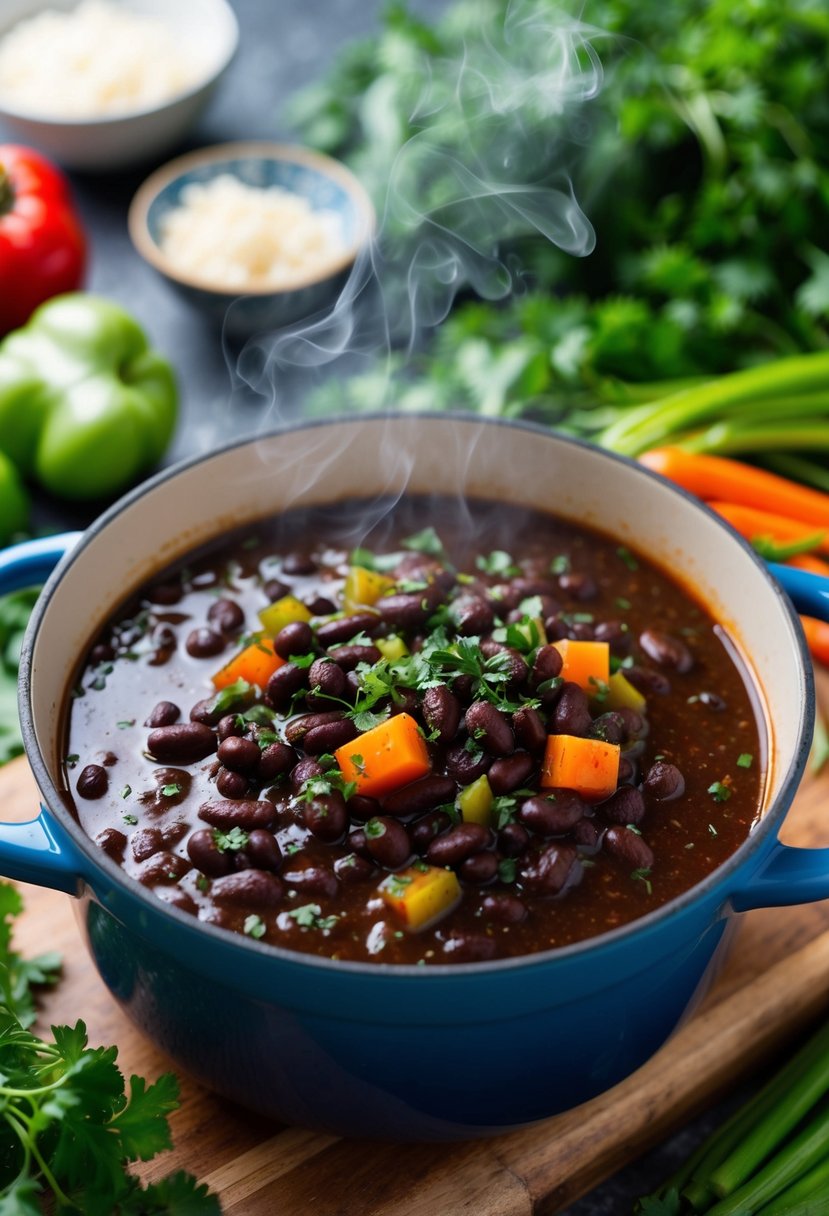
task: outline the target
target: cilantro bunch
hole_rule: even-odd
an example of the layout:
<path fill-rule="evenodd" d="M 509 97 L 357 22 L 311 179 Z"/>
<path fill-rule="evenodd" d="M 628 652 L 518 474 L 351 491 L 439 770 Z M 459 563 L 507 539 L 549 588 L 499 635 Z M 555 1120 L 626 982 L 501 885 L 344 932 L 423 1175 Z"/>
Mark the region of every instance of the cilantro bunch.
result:
<path fill-rule="evenodd" d="M 126 1168 L 135 1161 L 146 1161 L 171 1146 L 168 1116 L 178 1105 L 178 1084 L 173 1074 L 165 1074 L 152 1084 L 135 1075 L 127 1082 L 116 1065 L 117 1047 L 89 1047 L 84 1023 L 51 1027 L 51 1040 L 43 1039 L 30 1029 L 34 1016 L 33 986 L 56 982 L 61 964 L 57 954 L 48 954 L 27 961 L 11 948 L 12 923 L 22 910 L 22 900 L 14 887 L 0 882 L 0 1216 L 38 1216 L 45 1211 L 86 1216 L 220 1216 L 219 1200 L 187 1173 L 179 1172 L 146 1186 Z"/>

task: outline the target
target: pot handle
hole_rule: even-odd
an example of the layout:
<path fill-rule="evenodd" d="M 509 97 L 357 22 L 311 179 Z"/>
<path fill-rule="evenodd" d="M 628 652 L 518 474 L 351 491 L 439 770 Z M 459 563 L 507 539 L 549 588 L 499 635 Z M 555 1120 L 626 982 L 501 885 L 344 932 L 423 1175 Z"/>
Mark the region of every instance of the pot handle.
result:
<path fill-rule="evenodd" d="M 753 876 L 747 886 L 734 893 L 731 903 L 736 911 L 746 911 L 754 908 L 782 906 L 809 902 L 829 898 L 829 848 L 802 848 L 783 845 L 777 840 L 761 870 Z M 798 612 L 829 621 L 829 578 L 770 562 L 769 569 L 783 589 L 789 596 Z"/>
<path fill-rule="evenodd" d="M 33 883 L 77 895 L 82 888 L 81 861 L 71 841 L 54 821 L 45 807 L 41 807 L 40 814 L 29 822 L 0 822 L 0 875 L 17 880 Z M 76 543 L 82 533 L 72 532 L 20 543 L 0 552 L 0 595 L 42 584 L 60 560 Z"/>

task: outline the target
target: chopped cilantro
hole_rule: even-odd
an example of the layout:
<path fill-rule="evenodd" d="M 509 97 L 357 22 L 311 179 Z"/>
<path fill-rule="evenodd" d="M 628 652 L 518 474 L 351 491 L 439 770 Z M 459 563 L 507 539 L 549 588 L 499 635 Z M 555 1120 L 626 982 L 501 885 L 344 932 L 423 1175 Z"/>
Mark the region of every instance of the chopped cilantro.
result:
<path fill-rule="evenodd" d="M 71 754 L 65 757 L 65 763 L 68 768 L 73 769 L 77 764 L 79 760 L 79 754 Z"/>
<path fill-rule="evenodd" d="M 266 926 L 257 914 L 251 914 L 246 917 L 244 924 L 244 933 L 256 939 L 263 937 L 266 931 Z"/>
<path fill-rule="evenodd" d="M 165 785 L 161 788 L 161 792 L 164 797 L 173 797 L 180 793 L 181 793 L 182 787 L 179 783 L 170 783 Z"/>
<path fill-rule="evenodd" d="M 340 920 L 338 915 L 333 914 L 326 917 L 322 917 L 320 905 L 316 904 L 307 904 L 291 910 L 286 914 L 291 918 L 302 928 L 317 929 L 327 932 Z"/>
<path fill-rule="evenodd" d="M 132 790 L 130 785 L 125 785 L 120 792 L 120 796 L 124 799 L 130 796 Z"/>
<path fill-rule="evenodd" d="M 731 795 L 731 791 L 727 783 L 716 781 L 708 787 L 707 792 L 712 795 L 715 801 L 721 803 L 727 801 Z"/>
<path fill-rule="evenodd" d="M 506 884 L 510 884 L 515 882 L 517 869 L 517 859 L 513 858 L 503 858 L 498 865 L 498 877 L 500 881 Z"/>
<path fill-rule="evenodd" d="M 419 532 L 405 539 L 402 543 L 405 548 L 433 556 L 442 556 L 444 552 L 444 546 L 433 526 L 430 525 Z"/>
<path fill-rule="evenodd" d="M 631 872 L 631 879 L 642 882 L 646 890 L 648 895 L 652 895 L 652 884 L 650 880 L 651 869 L 647 867 L 642 867 Z"/>
<path fill-rule="evenodd" d="M 632 553 L 625 546 L 619 546 L 616 551 L 617 555 L 627 567 L 630 571 L 637 571 L 639 567 L 638 562 Z"/>
<path fill-rule="evenodd" d="M 135 826 L 138 822 L 137 816 L 131 813 L 125 813 L 122 815 L 122 819 L 125 824 L 129 826 Z"/>
<path fill-rule="evenodd" d="M 569 556 L 565 554 L 558 554 L 551 560 L 549 568 L 551 574 L 556 575 L 561 575 L 569 572 L 571 568 L 571 564 Z"/>
<path fill-rule="evenodd" d="M 753 755 L 749 753 L 741 753 L 737 759 L 737 766 L 748 770 L 752 765 L 753 761 Z"/>
<path fill-rule="evenodd" d="M 131 727 L 135 725 L 135 718 L 130 720 L 124 720 L 117 722 L 117 728 L 123 730 Z"/>
<path fill-rule="evenodd" d="M 476 559 L 476 567 L 484 573 L 494 576 L 501 576 L 507 578 L 513 577 L 519 574 L 520 570 L 515 564 L 510 554 L 502 550 L 494 550 L 487 556 L 479 555 Z"/>
<path fill-rule="evenodd" d="M 243 679 L 239 679 L 227 685 L 217 693 L 209 706 L 212 713 L 219 715 L 229 712 L 239 706 L 254 699 L 255 693 L 255 686 Z"/>
<path fill-rule="evenodd" d="M 220 853 L 238 851 L 247 845 L 249 838 L 248 833 L 238 826 L 234 826 L 226 833 L 215 827 L 212 831 L 212 838 L 217 849 Z"/>

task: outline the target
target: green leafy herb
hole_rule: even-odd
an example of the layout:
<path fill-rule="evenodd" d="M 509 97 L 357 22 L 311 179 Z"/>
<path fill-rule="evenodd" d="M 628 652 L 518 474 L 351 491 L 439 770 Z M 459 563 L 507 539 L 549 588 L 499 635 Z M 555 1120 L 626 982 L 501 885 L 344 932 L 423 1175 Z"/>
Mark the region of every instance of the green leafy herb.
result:
<path fill-rule="evenodd" d="M 616 553 L 629 570 L 633 571 L 637 571 L 639 567 L 637 560 L 631 552 L 624 546 L 620 546 L 616 549 Z"/>
<path fill-rule="evenodd" d="M 444 553 L 444 546 L 433 526 L 429 525 L 419 532 L 405 539 L 402 543 L 405 548 L 423 553 L 430 556 L 443 557 Z"/>
<path fill-rule="evenodd" d="M 0 1101 L 5 1131 L 0 1184 L 0 1210 L 14 1216 L 38 1216 L 41 1198 L 48 1196 L 49 1209 L 98 1216 L 220 1216 L 219 1200 L 190 1176 L 181 1172 L 146 1186 L 127 1169 L 131 1162 L 148 1160 L 171 1146 L 168 1115 L 178 1107 L 178 1083 L 169 1073 L 149 1085 L 139 1076 L 131 1076 L 128 1087 L 116 1064 L 116 1047 L 89 1048 L 84 1023 L 52 1026 L 52 1042 L 42 1039 L 27 1029 L 34 1019 L 33 986 L 55 982 L 60 960 L 53 954 L 25 962 L 11 948 L 11 920 L 21 913 L 22 901 L 13 887 L 0 882 Z"/>
<path fill-rule="evenodd" d="M 122 816 L 122 820 L 125 824 L 129 826 L 133 826 L 138 823 L 138 819 L 136 815 L 132 813 L 123 813 Z"/>
<path fill-rule="evenodd" d="M 517 870 L 517 859 L 513 858 L 504 858 L 499 862 L 497 871 L 499 880 L 506 884 L 511 884 L 515 882 Z"/>
<path fill-rule="evenodd" d="M 212 839 L 217 849 L 220 853 L 237 851 L 243 849 L 249 841 L 249 834 L 237 825 L 225 832 L 218 828 L 212 829 Z"/>
<path fill-rule="evenodd" d="M 349 564 L 382 573 L 386 573 L 394 569 L 400 563 L 400 554 L 376 554 L 370 550 L 358 547 L 350 552 Z"/>
<path fill-rule="evenodd" d="M 256 690 L 254 686 L 247 681 L 241 678 L 227 685 L 217 693 L 210 703 L 211 714 L 222 715 L 236 709 L 241 705 L 247 704 L 255 698 Z"/>
<path fill-rule="evenodd" d="M 712 795 L 715 801 L 719 803 L 727 801 L 731 795 L 731 790 L 726 782 L 715 781 L 708 787 L 707 792 Z"/>
<path fill-rule="evenodd" d="M 641 882 L 644 886 L 648 895 L 652 895 L 652 884 L 650 880 L 651 871 L 649 867 L 642 867 L 631 872 L 631 879 Z"/>
<path fill-rule="evenodd" d="M 549 568 L 551 574 L 558 576 L 569 572 L 571 568 L 571 562 L 569 556 L 565 554 L 558 554 L 551 560 Z"/>
<path fill-rule="evenodd" d="M 173 797 L 181 793 L 182 787 L 179 783 L 169 783 L 161 787 L 161 794 L 165 797 Z"/>
<path fill-rule="evenodd" d="M 746 769 L 751 768 L 753 761 L 753 755 L 749 753 L 741 753 L 738 757 L 736 762 L 738 767 Z"/>
<path fill-rule="evenodd" d="M 245 934 L 257 939 L 261 938 L 266 933 L 266 926 L 257 914 L 251 914 L 246 917 L 243 928 Z"/>
<path fill-rule="evenodd" d="M 290 910 L 287 914 L 300 927 L 320 930 L 326 932 L 333 928 L 340 918 L 335 914 L 324 917 L 318 904 L 309 904 Z"/>
<path fill-rule="evenodd" d="M 131 795 L 132 790 L 130 785 L 125 785 L 120 792 L 121 799 L 125 799 Z"/>
<path fill-rule="evenodd" d="M 476 567 L 488 575 L 506 578 L 512 578 L 520 573 L 519 567 L 514 562 L 510 554 L 502 550 L 495 550 L 487 555 L 479 555 L 476 559 Z"/>
<path fill-rule="evenodd" d="M 135 718 L 130 720 L 123 720 L 117 722 L 117 728 L 122 730 L 127 729 L 135 725 Z"/>

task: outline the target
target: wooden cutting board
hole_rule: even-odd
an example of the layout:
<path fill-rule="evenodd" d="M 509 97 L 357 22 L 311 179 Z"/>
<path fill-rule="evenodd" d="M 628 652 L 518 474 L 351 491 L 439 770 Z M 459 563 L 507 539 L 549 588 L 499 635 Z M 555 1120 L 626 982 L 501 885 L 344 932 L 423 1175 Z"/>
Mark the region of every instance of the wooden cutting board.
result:
<path fill-rule="evenodd" d="M 802 1037 L 829 1007 L 829 903 L 757 912 L 743 916 L 728 963 L 702 1008 L 645 1068 L 605 1095 L 571 1113 L 498 1139 L 457 1145 L 392 1145 L 341 1140 L 268 1122 L 214 1096 L 182 1076 L 182 1106 L 171 1118 L 175 1149 L 141 1168 L 148 1179 L 184 1167 L 219 1193 L 226 1216 L 545 1216 L 559 1211 L 716 1098 L 790 1040 Z M 140 1035 L 106 990 L 85 952 L 68 896 L 20 884 L 27 905 L 16 929 L 15 944 L 25 955 L 58 948 L 65 958 L 64 979 L 44 1001 L 42 1024 L 85 1019 L 92 1044 L 118 1044 L 121 1070 L 154 1078 L 172 1064 Z M 829 773 L 804 781 L 781 837 L 788 844 L 829 845 Z M 27 763 L 22 759 L 0 770 L 2 819 L 29 819 L 37 812 L 38 796 Z M 829 703 L 829 681 L 820 690 L 824 703 Z"/>

